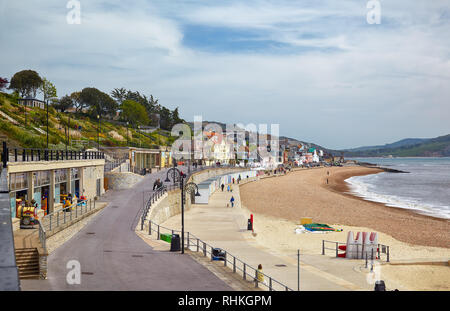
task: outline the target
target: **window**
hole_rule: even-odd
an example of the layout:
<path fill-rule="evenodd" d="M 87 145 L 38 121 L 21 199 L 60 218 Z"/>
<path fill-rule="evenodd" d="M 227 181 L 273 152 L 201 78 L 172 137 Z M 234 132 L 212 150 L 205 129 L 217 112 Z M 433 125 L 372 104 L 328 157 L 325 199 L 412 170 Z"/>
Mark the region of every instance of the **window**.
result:
<path fill-rule="evenodd" d="M 23 190 L 28 188 L 28 177 L 27 173 L 12 173 L 14 174 L 10 174 L 10 190 L 13 191 Z"/>
<path fill-rule="evenodd" d="M 33 174 L 33 178 L 34 186 L 36 187 L 48 185 L 50 184 L 50 171 L 40 171 L 38 172 L 34 172 Z"/>
<path fill-rule="evenodd" d="M 59 183 L 67 181 L 67 171 L 64 169 L 58 169 L 60 170 L 55 170 L 55 183 Z"/>
<path fill-rule="evenodd" d="M 71 178 L 72 180 L 79 179 L 80 177 L 79 172 L 79 168 L 71 168 Z"/>

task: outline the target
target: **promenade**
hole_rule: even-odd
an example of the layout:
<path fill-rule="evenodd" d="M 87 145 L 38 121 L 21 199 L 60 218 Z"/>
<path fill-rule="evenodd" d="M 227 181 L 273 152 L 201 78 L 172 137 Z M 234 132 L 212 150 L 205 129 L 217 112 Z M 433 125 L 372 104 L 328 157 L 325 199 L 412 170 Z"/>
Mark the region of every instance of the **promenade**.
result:
<path fill-rule="evenodd" d="M 80 290 L 99 291 L 108 290 L 119 291 L 142 290 L 184 291 L 198 290 L 216 291 L 232 290 L 232 288 L 187 254 L 171 253 L 167 251 L 154 249 L 136 234 L 135 228 L 138 223 L 143 201 L 143 191 L 149 194 L 156 179 L 165 177 L 165 171 L 148 175 L 131 189 L 115 191 L 109 191 L 101 200 L 107 204 L 85 227 L 64 244 L 51 253 L 48 258 L 48 280 L 21 280 L 22 290 Z M 66 265 L 71 260 L 76 260 L 80 262 L 81 274 L 81 284 L 69 285 L 66 280 L 69 270 Z"/>
<path fill-rule="evenodd" d="M 281 254 L 258 243 L 250 231 L 247 231 L 247 220 L 249 216 L 249 211 L 242 207 L 240 200 L 239 187 L 233 184 L 233 193 L 219 190 L 210 197 L 209 205 L 193 205 L 191 209 L 185 213 L 185 231 L 191 233 L 211 245 L 225 250 L 255 268 L 262 263 L 263 273 L 288 286 L 292 289 L 297 290 L 297 252 L 291 255 Z M 359 261 L 337 259 L 333 257 L 321 255 L 321 245 L 317 246 L 317 255 L 301 255 L 300 264 L 300 290 L 323 291 L 373 290 L 373 285 L 366 282 L 366 274 L 361 272 L 360 268 L 363 262 Z M 181 218 L 178 214 L 160 225 L 177 230 L 181 228 Z M 235 199 L 235 208 L 227 207 L 232 194 Z M 255 218 L 255 233 L 265 229 L 257 226 L 258 220 Z"/>

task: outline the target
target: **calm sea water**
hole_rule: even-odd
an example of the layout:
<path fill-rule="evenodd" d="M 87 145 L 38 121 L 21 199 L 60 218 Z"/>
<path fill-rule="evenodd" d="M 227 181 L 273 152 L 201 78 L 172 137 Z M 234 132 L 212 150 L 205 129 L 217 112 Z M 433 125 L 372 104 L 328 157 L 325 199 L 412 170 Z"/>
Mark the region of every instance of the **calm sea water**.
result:
<path fill-rule="evenodd" d="M 382 173 L 363 176 L 358 176 L 352 177 L 346 180 L 349 184 L 352 193 L 367 200 L 383 203 L 389 206 L 414 210 L 419 213 L 446 219 L 450 219 L 450 157 L 443 158 L 352 158 L 355 160 L 377 164 L 381 166 L 409 172 L 408 174 L 382 172 Z"/>

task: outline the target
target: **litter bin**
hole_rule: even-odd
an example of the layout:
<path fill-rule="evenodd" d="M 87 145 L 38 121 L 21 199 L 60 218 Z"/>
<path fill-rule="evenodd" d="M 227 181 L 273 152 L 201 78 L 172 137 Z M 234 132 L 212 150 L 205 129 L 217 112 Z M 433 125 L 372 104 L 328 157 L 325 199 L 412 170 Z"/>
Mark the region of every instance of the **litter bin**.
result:
<path fill-rule="evenodd" d="M 375 283 L 375 289 L 373 290 L 378 291 L 386 291 L 385 286 L 385 284 L 383 280 L 377 280 Z"/>
<path fill-rule="evenodd" d="M 220 248 L 213 248 L 212 253 L 212 259 L 215 260 L 220 260 L 224 261 L 225 259 L 225 252 Z"/>
<path fill-rule="evenodd" d="M 247 230 L 252 230 L 253 228 L 252 229 L 252 224 L 251 219 L 248 219 L 248 225 Z"/>
<path fill-rule="evenodd" d="M 173 252 L 180 251 L 181 249 L 180 242 L 180 238 L 179 234 L 173 234 L 172 237 L 171 242 L 171 246 L 170 251 Z"/>

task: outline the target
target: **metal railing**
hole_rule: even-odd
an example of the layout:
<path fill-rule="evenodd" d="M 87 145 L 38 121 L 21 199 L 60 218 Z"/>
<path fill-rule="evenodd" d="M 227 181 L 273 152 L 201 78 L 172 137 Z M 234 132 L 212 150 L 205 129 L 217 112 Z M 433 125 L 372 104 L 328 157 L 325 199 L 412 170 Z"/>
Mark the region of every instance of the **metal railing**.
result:
<path fill-rule="evenodd" d="M 362 244 L 351 243 L 350 245 L 352 245 L 354 250 L 350 252 L 353 253 L 351 257 L 355 259 L 368 259 L 374 260 L 372 259 L 377 259 L 382 260 L 382 255 L 386 255 L 385 259 L 388 263 L 390 260 L 390 247 L 386 245 L 382 244 L 377 244 L 375 252 L 373 247 L 368 251 L 364 250 Z M 322 255 L 326 255 L 326 250 L 331 250 L 335 253 L 335 257 L 339 257 L 339 246 L 346 245 L 348 244 L 346 243 L 332 241 L 322 240 Z M 345 251 L 346 252 L 350 251 L 347 248 Z M 331 243 L 332 247 L 326 247 L 330 245 Z"/>
<path fill-rule="evenodd" d="M 69 206 L 63 209 L 56 211 L 44 216 L 42 219 L 42 225 L 44 232 L 49 232 L 65 224 L 82 216 L 96 208 L 95 200 L 90 199 L 88 200 L 80 201 Z"/>
<path fill-rule="evenodd" d="M 39 225 L 38 229 L 39 233 L 39 239 L 43 249 L 44 249 L 45 253 L 47 251 L 46 244 L 46 232 L 43 226 L 41 221 L 39 219 L 38 221 L 38 225 Z"/>
<path fill-rule="evenodd" d="M 7 162 L 23 162 L 46 161 L 53 161 L 76 160 L 85 160 L 100 159 L 104 159 L 105 157 L 103 152 L 95 151 L 71 151 L 43 149 L 34 149 L 26 148 L 20 149 L 16 148 L 12 149 L 7 148 L 6 143 L 7 142 L 3 142 L 2 159 L 3 164 L 6 165 Z"/>
<path fill-rule="evenodd" d="M 156 189 L 157 190 L 153 192 L 150 197 L 143 209 L 141 217 L 141 230 L 143 230 L 144 226 L 145 218 L 146 218 L 151 206 L 165 193 L 168 191 L 166 186 L 161 186 L 160 188 Z"/>
<path fill-rule="evenodd" d="M 243 280 L 248 280 L 254 283 L 255 288 L 261 286 L 270 291 L 294 291 L 293 289 L 269 276 L 270 275 L 265 274 L 227 251 L 221 249 L 224 255 L 220 257 L 220 261 L 223 261 L 224 265 L 230 267 L 234 273 L 241 273 Z M 218 259 L 213 254 L 215 247 L 203 241 L 189 232 L 185 232 L 187 238 L 185 238 L 185 247 L 190 250 L 196 252 L 202 252 L 205 257 L 210 255 L 211 261 Z M 159 225 L 150 220 L 148 222 L 148 234 L 151 235 L 154 231 L 157 235 L 157 239 L 160 240 L 160 235 L 164 233 L 163 230 L 171 234 L 172 236 L 177 233 L 181 233 L 181 231 L 168 228 Z M 264 281 L 260 281 L 261 276 L 263 277 Z"/>
<path fill-rule="evenodd" d="M 120 167 L 127 162 L 128 159 L 121 159 L 123 160 L 119 160 L 109 161 L 105 162 L 104 171 L 105 172 L 110 172 L 118 167 Z M 128 163 L 127 167 L 126 172 L 129 172 L 130 170 L 130 164 Z M 120 172 L 122 172 L 122 168 L 120 168 Z"/>

